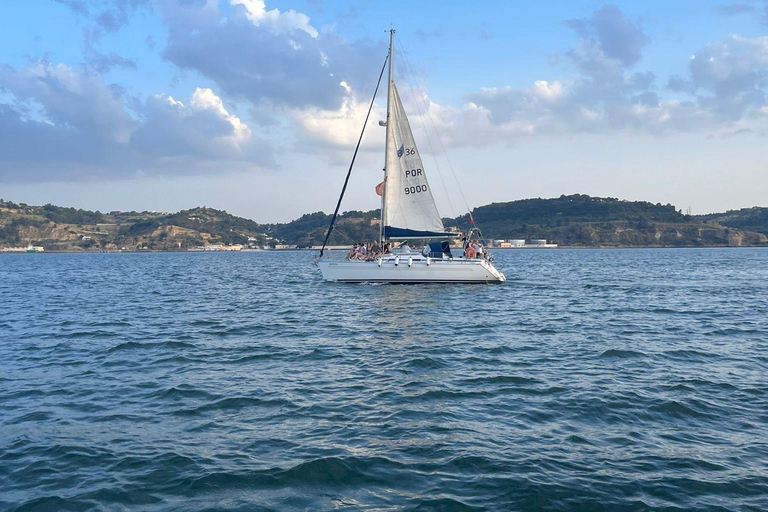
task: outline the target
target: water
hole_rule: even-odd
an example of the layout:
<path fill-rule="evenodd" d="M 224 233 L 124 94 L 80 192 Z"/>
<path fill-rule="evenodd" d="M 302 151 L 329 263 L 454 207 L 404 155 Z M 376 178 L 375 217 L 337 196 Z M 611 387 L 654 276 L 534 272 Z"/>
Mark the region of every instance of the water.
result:
<path fill-rule="evenodd" d="M 499 251 L 495 259 L 510 280 L 502 285 L 346 285 L 322 283 L 309 253 L 13 255 L 0 257 L 0 510 L 137 510 L 141 511 L 286 510 L 577 510 L 602 511 L 669 510 L 768 510 L 768 249 L 717 249 L 709 250 L 607 250 Z"/>

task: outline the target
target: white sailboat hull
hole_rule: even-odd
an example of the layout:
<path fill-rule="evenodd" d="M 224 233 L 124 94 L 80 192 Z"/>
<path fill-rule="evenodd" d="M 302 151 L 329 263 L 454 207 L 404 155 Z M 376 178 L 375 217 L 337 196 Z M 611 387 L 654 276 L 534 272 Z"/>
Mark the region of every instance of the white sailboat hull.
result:
<path fill-rule="evenodd" d="M 408 256 L 387 257 L 372 261 L 322 261 L 318 263 L 325 281 L 356 283 L 500 283 L 506 280 L 504 274 L 498 271 L 490 262 L 480 259 L 440 259 L 426 258 L 420 255 Z"/>

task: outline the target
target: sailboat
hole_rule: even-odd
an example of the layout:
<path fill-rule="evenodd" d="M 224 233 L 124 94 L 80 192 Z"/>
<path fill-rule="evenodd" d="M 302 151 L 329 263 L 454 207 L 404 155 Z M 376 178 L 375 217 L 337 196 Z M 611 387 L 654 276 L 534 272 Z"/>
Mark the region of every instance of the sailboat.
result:
<path fill-rule="evenodd" d="M 378 123 L 386 128 L 384 181 L 375 188 L 381 196 L 380 247 L 387 248 L 393 243 L 401 242 L 399 247 L 365 259 L 322 260 L 323 253 L 333 228 L 354 161 L 354 156 L 317 263 L 326 281 L 360 283 L 500 283 L 506 280 L 505 276 L 494 267 L 492 258 L 481 245 L 481 236 L 472 242 L 473 229 L 465 238 L 463 249 L 452 250 L 447 240 L 460 234 L 445 229 L 436 205 L 414 137 L 393 78 L 393 47 L 395 31 L 390 29 L 388 68 L 387 120 Z M 410 249 L 407 240 L 440 240 L 429 243 L 421 252 Z"/>

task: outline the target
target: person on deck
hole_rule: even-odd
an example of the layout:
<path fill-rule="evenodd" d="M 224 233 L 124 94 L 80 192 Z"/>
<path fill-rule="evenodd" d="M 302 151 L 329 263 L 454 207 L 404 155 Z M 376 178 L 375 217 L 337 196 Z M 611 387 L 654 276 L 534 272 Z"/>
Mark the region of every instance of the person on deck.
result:
<path fill-rule="evenodd" d="M 475 249 L 476 254 L 475 258 L 482 258 L 483 256 L 483 248 L 479 241 L 476 241 L 473 246 L 474 251 Z"/>
<path fill-rule="evenodd" d="M 369 260 L 372 261 L 379 257 L 380 253 L 380 248 L 377 242 L 373 242 L 370 246 L 369 256 Z"/>

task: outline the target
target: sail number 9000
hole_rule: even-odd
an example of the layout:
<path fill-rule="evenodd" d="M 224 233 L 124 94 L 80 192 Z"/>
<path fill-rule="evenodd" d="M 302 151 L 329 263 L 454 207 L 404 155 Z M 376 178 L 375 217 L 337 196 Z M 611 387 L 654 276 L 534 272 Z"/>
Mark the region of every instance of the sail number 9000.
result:
<path fill-rule="evenodd" d="M 416 193 L 425 192 L 427 191 L 427 185 L 419 185 L 415 186 L 405 187 L 404 190 L 405 195 L 408 195 Z"/>

